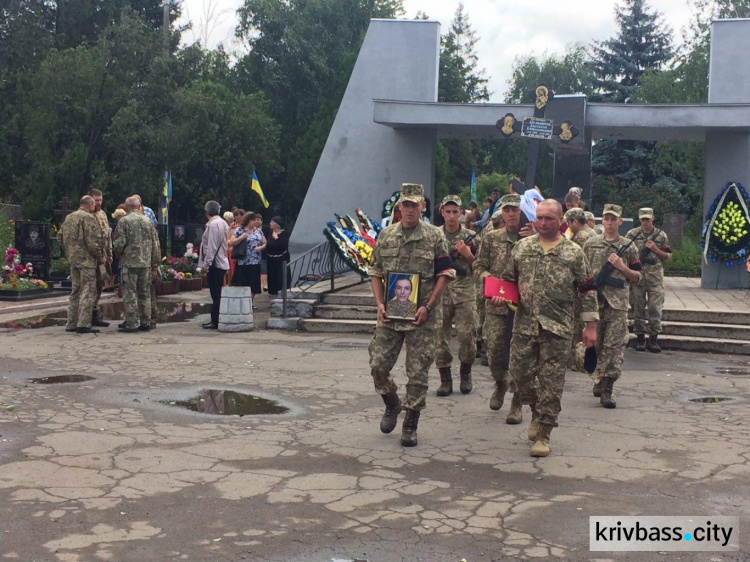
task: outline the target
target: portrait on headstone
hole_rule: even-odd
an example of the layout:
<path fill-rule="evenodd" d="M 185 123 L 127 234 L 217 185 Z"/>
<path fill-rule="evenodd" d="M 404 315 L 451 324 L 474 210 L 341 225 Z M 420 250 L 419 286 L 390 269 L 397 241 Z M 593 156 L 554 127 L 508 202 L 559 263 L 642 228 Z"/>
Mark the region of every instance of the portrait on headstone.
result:
<path fill-rule="evenodd" d="M 388 319 L 403 320 L 414 320 L 418 309 L 419 289 L 420 285 L 419 280 L 419 274 L 403 272 L 391 272 L 388 276 L 388 281 L 386 291 L 386 314 Z"/>
<path fill-rule="evenodd" d="M 185 226 L 183 225 L 175 225 L 174 230 L 174 240 L 177 241 L 183 241 L 185 237 Z"/>
<path fill-rule="evenodd" d="M 24 263 L 31 263 L 33 267 L 33 277 L 47 280 L 49 275 L 50 261 L 50 232 L 49 223 L 20 221 L 15 223 L 15 246 L 20 252 L 21 258 Z"/>

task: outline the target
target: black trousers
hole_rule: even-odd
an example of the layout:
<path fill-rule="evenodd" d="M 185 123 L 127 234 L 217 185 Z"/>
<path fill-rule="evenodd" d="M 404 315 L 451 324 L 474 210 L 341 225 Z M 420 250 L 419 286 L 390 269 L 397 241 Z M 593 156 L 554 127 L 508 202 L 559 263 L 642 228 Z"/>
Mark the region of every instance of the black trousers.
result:
<path fill-rule="evenodd" d="M 219 313 L 223 281 L 227 270 L 221 269 L 210 265 L 207 276 L 210 294 L 212 299 L 211 316 L 211 323 L 218 326 L 219 322 Z"/>

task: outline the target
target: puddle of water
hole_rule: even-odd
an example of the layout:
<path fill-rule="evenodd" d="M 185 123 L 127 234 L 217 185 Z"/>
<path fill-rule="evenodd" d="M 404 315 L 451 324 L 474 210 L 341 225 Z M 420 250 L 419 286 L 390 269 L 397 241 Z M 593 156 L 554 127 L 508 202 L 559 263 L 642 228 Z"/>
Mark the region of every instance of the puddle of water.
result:
<path fill-rule="evenodd" d="M 204 314 L 210 313 L 211 303 L 158 303 L 157 308 L 157 323 L 183 322 Z M 50 327 L 65 327 L 67 311 L 59 311 L 51 313 L 12 321 L 0 324 L 0 328 L 9 329 L 36 329 Z M 121 302 L 102 304 L 104 319 L 110 321 L 124 320 L 124 304 Z"/>
<path fill-rule="evenodd" d="M 86 375 L 60 375 L 58 376 L 54 376 L 28 379 L 28 382 L 35 384 L 48 384 L 71 383 L 76 383 L 95 380 L 95 377 Z"/>
<path fill-rule="evenodd" d="M 726 375 L 743 376 L 750 376 L 750 370 L 746 369 L 732 368 L 720 368 L 722 369 L 717 369 L 717 373 Z"/>
<path fill-rule="evenodd" d="M 162 404 L 178 407 L 205 414 L 235 416 L 282 414 L 289 412 L 289 408 L 280 405 L 274 401 L 248 394 L 227 390 L 207 389 L 201 391 L 198 396 L 185 401 L 161 401 Z"/>
<path fill-rule="evenodd" d="M 727 397 L 704 397 L 700 398 L 693 398 L 688 400 L 695 403 L 709 403 L 707 404 L 719 403 L 728 401 L 732 401 L 734 399 Z"/>

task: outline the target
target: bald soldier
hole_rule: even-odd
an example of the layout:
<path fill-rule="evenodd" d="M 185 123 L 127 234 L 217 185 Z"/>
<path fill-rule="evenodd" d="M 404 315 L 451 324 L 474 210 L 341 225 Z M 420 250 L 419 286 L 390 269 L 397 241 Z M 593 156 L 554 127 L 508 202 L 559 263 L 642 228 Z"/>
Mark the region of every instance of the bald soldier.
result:
<path fill-rule="evenodd" d="M 529 454 L 534 457 L 544 457 L 550 454 L 550 433 L 557 424 L 566 370 L 573 334 L 574 307 L 576 294 L 581 293 L 581 317 L 586 326 L 582 335 L 584 345 L 588 348 L 595 345 L 598 314 L 595 290 L 586 290 L 586 284 L 592 277 L 582 249 L 559 232 L 563 217 L 562 207 L 556 200 L 546 199 L 537 206 L 537 234 L 519 241 L 514 247 L 501 278 L 518 284 L 519 304 L 515 317 L 510 354 L 510 374 L 515 382 L 520 402 L 531 406 L 532 419 L 528 429 L 528 437 L 533 443 Z"/>

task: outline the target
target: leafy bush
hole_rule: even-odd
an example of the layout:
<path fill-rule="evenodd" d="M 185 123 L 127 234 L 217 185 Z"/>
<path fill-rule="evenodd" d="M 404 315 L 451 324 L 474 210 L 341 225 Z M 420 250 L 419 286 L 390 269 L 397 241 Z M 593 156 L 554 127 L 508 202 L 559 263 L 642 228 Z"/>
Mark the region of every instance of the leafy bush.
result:
<path fill-rule="evenodd" d="M 4 252 L 8 248 L 13 246 L 15 241 L 15 226 L 14 221 L 10 220 L 4 210 L 0 208 L 0 252 Z"/>
<path fill-rule="evenodd" d="M 701 264 L 702 254 L 698 237 L 686 236 L 683 239 L 683 244 L 681 249 L 673 251 L 672 258 L 664 263 L 664 267 L 665 275 L 670 276 L 700 277 L 701 271 Z"/>

